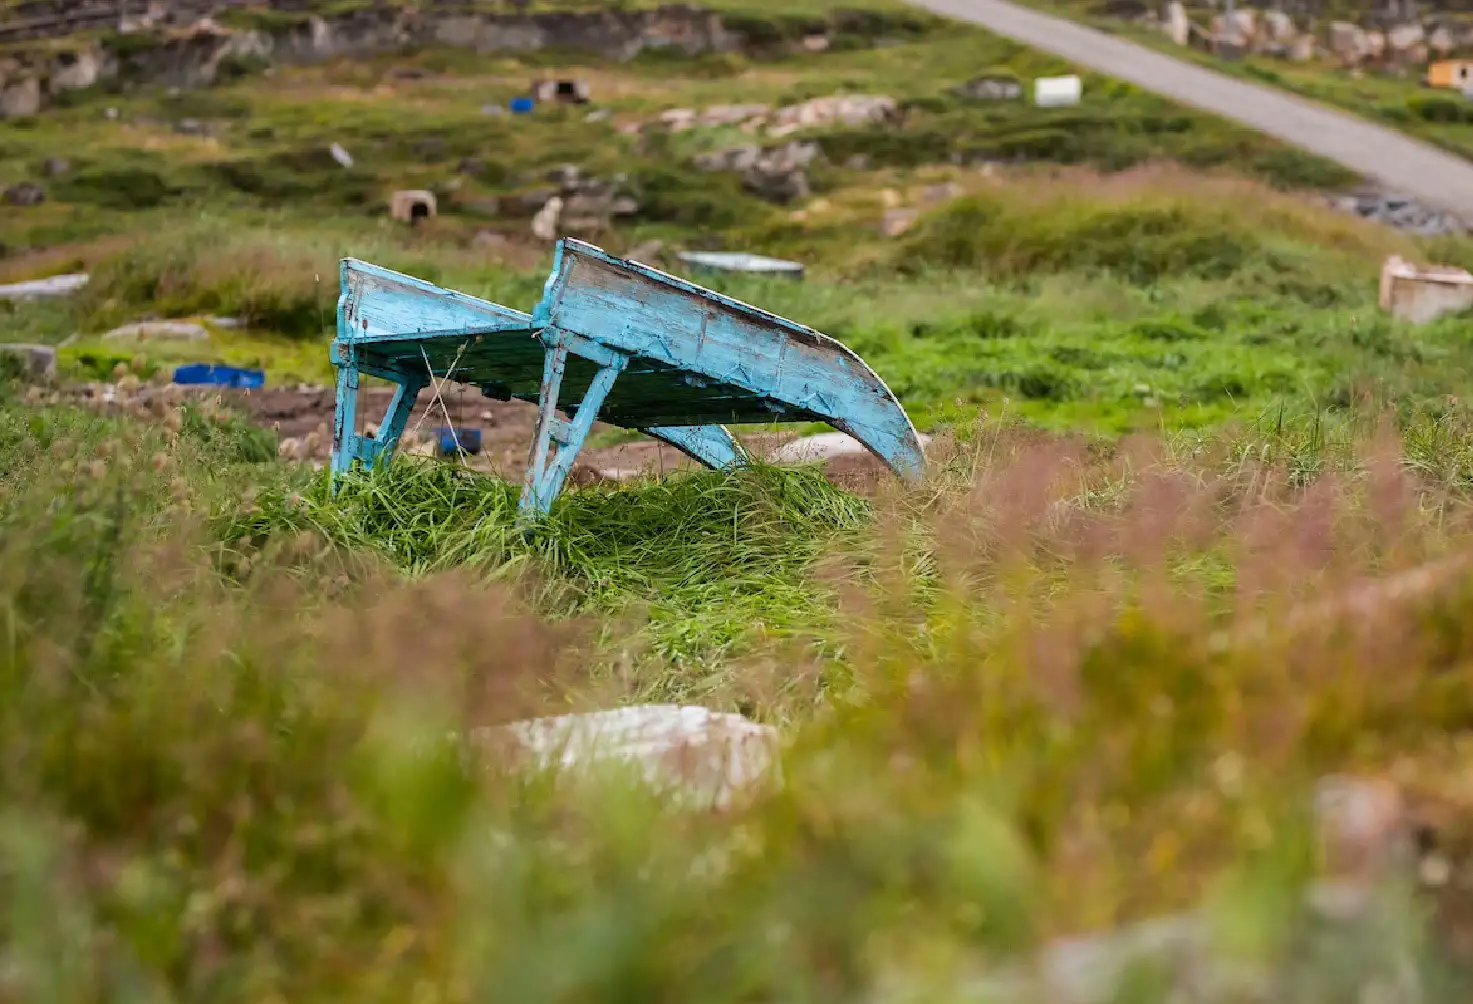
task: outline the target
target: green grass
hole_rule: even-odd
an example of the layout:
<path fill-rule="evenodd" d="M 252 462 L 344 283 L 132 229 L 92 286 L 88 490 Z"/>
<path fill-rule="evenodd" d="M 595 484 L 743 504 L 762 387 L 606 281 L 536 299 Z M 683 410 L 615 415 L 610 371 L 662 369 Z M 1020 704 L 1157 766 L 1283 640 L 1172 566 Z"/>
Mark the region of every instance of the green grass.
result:
<path fill-rule="evenodd" d="M 1142 428 L 1206 427 L 1290 401 L 1298 405 L 1347 408 L 1365 397 L 1412 412 L 1466 393 L 1472 360 L 1457 316 L 1420 328 L 1381 317 L 1374 306 L 1375 269 L 1385 253 L 1424 253 L 1409 240 L 1238 180 L 1156 169 L 1107 179 L 1086 175 L 985 185 L 932 213 L 900 241 L 880 242 L 864 204 L 834 206 L 829 221 L 794 226 L 787 241 L 852 239 L 807 282 L 718 282 L 732 294 L 835 335 L 862 354 L 890 384 L 922 427 L 966 426 L 977 407 L 1005 410 L 1045 426 L 1113 433 Z M 529 254 L 526 265 L 487 260 L 476 252 L 345 223 L 308 230 L 284 214 L 252 222 L 226 215 L 178 221 L 100 261 L 89 288 L 71 304 L 12 309 L 18 335 L 53 341 L 65 331 L 84 336 L 63 352 L 63 364 L 91 378 L 139 355 L 145 365 L 171 364 L 215 353 L 234 363 L 266 365 L 273 382 L 326 381 L 336 259 L 353 254 L 483 297 L 527 309 L 537 300 L 548 258 Z M 256 333 L 218 332 L 208 346 L 122 348 L 90 336 L 146 313 L 183 316 L 222 314 L 244 318 Z"/>
<path fill-rule="evenodd" d="M 1304 813 L 1318 773 L 1399 763 L 1399 776 L 1455 793 L 1469 709 L 1464 593 L 1414 607 L 1406 620 L 1384 605 L 1366 635 L 1271 634 L 1266 649 L 1207 647 L 1215 628 L 1331 588 L 1352 570 L 1388 570 L 1463 544 L 1465 486 L 1431 474 L 1396 482 L 1357 428 L 1291 420 L 1192 445 L 1096 452 L 1001 425 L 983 425 L 926 488 L 861 505 L 803 472 L 675 476 L 654 485 L 570 493 L 528 540 L 512 531 L 507 487 L 448 468 L 406 465 L 353 480 L 338 499 L 275 464 L 247 464 L 234 437 L 5 406 L 0 409 L 0 626 L 0 805 L 6 978 L 26 996 L 69 1003 L 148 990 L 153 999 L 501 999 L 547 1002 L 629 996 L 703 1001 L 888 999 L 903 989 L 946 997 L 1050 936 L 1202 903 L 1230 930 L 1258 931 L 1236 964 L 1265 963 L 1301 935 L 1293 897 L 1320 866 Z M 444 731 L 619 698 L 696 699 L 782 723 L 785 788 L 724 816 L 681 815 L 615 775 L 559 786 L 492 766 L 466 776 Z M 1362 950 L 1352 963 L 1295 954 L 1298 980 L 1369 979 L 1384 955 Z M 1434 1001 L 1462 999 L 1441 981 L 1441 926 L 1411 963 Z M 1321 464 L 1306 493 L 1281 481 L 1291 456 Z M 1420 938 L 1421 922 L 1403 919 L 1380 936 L 1380 950 Z M 1458 413 L 1447 442 L 1465 443 L 1469 416 Z M 1368 640 L 1399 629 L 1395 649 Z"/>
<path fill-rule="evenodd" d="M 469 237 L 477 201 L 539 189 L 546 169 L 569 160 L 596 174 L 625 173 L 646 207 L 637 224 L 686 233 L 703 226 L 730 230 L 733 241 L 759 232 L 782 211 L 690 168 L 698 137 L 637 140 L 616 131 L 615 122 L 649 118 L 664 107 L 742 100 L 787 103 L 844 90 L 889 93 L 907 105 L 902 129 L 830 130 L 820 137 L 836 165 L 859 153 L 881 168 L 910 168 L 962 158 L 1085 164 L 1112 171 L 1162 157 L 1201 167 L 1229 165 L 1283 185 L 1341 184 L 1346 176 L 1312 157 L 1113 81 L 1090 78 L 1091 104 L 1063 110 L 964 102 L 949 90 L 981 70 L 1004 69 L 1026 76 L 1062 70 L 1065 64 L 969 27 L 924 22 L 895 46 L 875 47 L 873 38 L 858 48 L 779 59 L 643 57 L 625 65 L 546 54 L 530 61 L 438 50 L 294 68 L 176 95 L 148 85 L 122 94 L 87 94 L 9 130 L 0 141 L 0 183 L 36 178 L 44 158 L 64 154 L 73 161 L 72 173 L 44 182 L 51 199 L 38 209 L 7 216 L 0 238 L 13 251 L 139 229 L 157 207 L 207 204 L 215 210 L 272 208 L 352 218 L 383 217 L 389 192 L 402 187 L 434 188 L 444 203 L 443 231 Z M 529 75 L 556 69 L 589 77 L 598 103 L 613 112 L 615 120 L 589 124 L 582 109 L 543 109 L 530 118 L 486 116 L 480 109 L 521 92 Z M 340 142 L 356 157 L 353 169 L 341 169 L 326 154 L 331 142 Z M 172 126 L 187 117 L 209 125 L 210 137 L 177 135 Z M 814 179 L 821 190 L 863 181 L 832 170 Z M 474 156 L 489 166 L 481 176 L 457 175 L 457 164 Z M 428 72 L 418 81 L 390 76 L 407 64 Z M 103 117 L 104 107 L 118 109 L 117 122 Z"/>
<path fill-rule="evenodd" d="M 514 487 L 457 467 L 408 459 L 330 488 L 323 475 L 272 460 L 271 437 L 211 408 L 117 418 L 36 404 L 26 388 L 0 383 L 0 1001 L 677 1001 L 707 1004 L 957 1001 L 1050 938 L 1201 906 L 1235 949 L 1235 973 L 1286 960 L 1298 983 L 1282 1000 L 1339 999 L 1390 966 L 1417 973 L 1428 1004 L 1468 1000 L 1466 944 L 1468 726 L 1473 717 L 1466 588 L 1362 604 L 1318 626 L 1291 613 L 1380 576 L 1467 551 L 1473 489 L 1472 354 L 1460 316 L 1412 328 L 1375 311 L 1375 272 L 1386 253 L 1473 262 L 1465 241 L 1421 242 L 1322 210 L 1286 188 L 1345 180 L 1265 140 L 1103 80 L 1086 83 L 1100 106 L 1054 112 L 960 104 L 947 88 L 992 65 L 1032 75 L 1058 64 L 971 29 L 922 29 L 901 44 L 782 59 L 641 59 L 620 67 L 547 55 L 526 62 L 441 52 L 292 69 L 199 92 L 94 95 L 0 135 L 0 182 L 20 179 L 63 150 L 77 165 L 44 206 L 0 217 L 5 279 L 87 268 L 94 281 L 71 302 L 0 307 L 2 337 L 60 343 L 67 377 L 96 376 L 119 360 L 146 369 L 205 351 L 267 365 L 273 382 L 325 378 L 338 258 L 350 254 L 524 309 L 538 297 L 551 250 L 519 241 L 497 252 L 470 242 L 477 227 L 525 228 L 471 201 L 533 191 L 559 162 L 631 177 L 647 208 L 599 240 L 616 251 L 653 237 L 802 257 L 806 282 L 729 282 L 721 289 L 840 337 L 873 364 L 937 441 L 927 482 L 856 499 L 808 468 L 689 473 L 565 492 L 545 523 L 517 524 Z M 617 773 L 555 783 L 496 758 L 468 773 L 446 732 L 632 701 L 697 702 L 776 724 L 783 738 L 783 786 L 724 814 L 680 813 Z M 1454 873 L 1360 944 L 1330 938 L 1349 958 L 1316 954 L 1298 897 L 1328 867 L 1307 814 L 1316 778 L 1344 770 L 1394 775 Z M 842 89 L 893 94 L 908 106 L 899 132 L 831 130 L 809 204 L 775 207 L 689 167 L 690 156 L 740 136 L 626 137 L 614 125 L 673 104 L 797 100 Z M 590 123 L 571 110 L 513 123 L 478 112 L 553 67 L 589 76 L 615 122 Z M 146 314 L 243 318 L 204 348 L 123 350 L 94 336 Z M 383 220 L 383 196 L 406 185 L 440 187 L 444 216 L 417 232 Z M 779 33 L 800 32 L 817 7 L 748 2 Z M 910 233 L 884 240 L 875 225 L 894 201 L 926 210 Z M 212 120 L 218 140 L 179 136 L 146 118 Z M 347 174 L 321 160 L 335 138 L 359 160 Z M 1027 161 L 986 175 L 951 154 Z M 1145 980 L 1117 999 L 1167 1000 Z M 404 62 L 432 71 L 419 81 L 388 80 Z M 449 186 L 468 155 L 490 166 Z M 925 201 L 944 182 L 960 197 Z"/>
<path fill-rule="evenodd" d="M 1288 395 L 1306 400 L 1336 394 L 1363 376 L 1384 383 L 1381 364 L 1348 336 L 1350 321 L 1366 312 L 1376 264 L 1390 250 L 1416 257 L 1423 248 L 1316 213 L 1267 189 L 1344 184 L 1344 174 L 1272 141 L 1109 80 L 1089 79 L 1090 104 L 1073 110 L 962 101 L 950 88 L 985 69 L 1031 76 L 1065 68 L 1056 60 L 977 30 L 878 8 L 853 20 L 853 43 L 822 54 L 681 59 L 661 54 L 618 64 L 546 53 L 522 60 L 443 49 L 294 68 L 176 94 L 146 86 L 121 94 L 89 94 L 0 136 L 0 182 L 37 176 L 44 158 L 66 152 L 74 171 L 46 183 L 48 202 L 0 221 L 7 280 L 86 267 L 95 280 L 74 304 L 0 308 L 4 338 L 51 342 L 79 336 L 62 360 L 78 376 L 119 354 L 94 336 L 142 316 L 239 318 L 247 327 L 191 349 L 144 347 L 147 366 L 214 357 L 266 368 L 273 383 L 330 378 L 323 340 L 333 317 L 336 259 L 350 254 L 524 309 L 537 298 L 548 252 L 528 243 L 520 196 L 548 191 L 547 170 L 570 161 L 597 177 L 624 176 L 642 211 L 592 239 L 617 252 L 653 238 L 674 246 L 705 242 L 808 262 L 813 280 L 796 289 L 734 283 L 730 291 L 840 336 L 867 356 L 926 427 L 965 424 L 977 406 L 1002 407 L 1046 425 L 1112 432 L 1162 425 L 1206 426 Z M 818 130 L 828 160 L 811 172 L 816 197 L 803 207 L 772 205 L 741 189 L 737 178 L 695 171 L 696 154 L 750 139 L 735 130 L 626 136 L 620 124 L 653 119 L 662 108 L 743 100 L 779 105 L 843 91 L 892 94 L 905 108 L 899 127 Z M 525 119 L 481 113 L 524 88 L 528 77 L 555 70 L 586 77 L 611 120 L 586 122 L 586 109 L 549 109 Z M 1433 332 L 1388 336 L 1431 344 L 1426 381 L 1385 391 L 1423 397 L 1459 392 L 1459 353 Z M 433 225 L 411 233 L 385 219 L 386 196 L 397 187 L 431 187 L 443 211 Z M 914 233 L 894 241 L 877 235 L 886 193 L 930 213 Z M 1161 159 L 1260 179 L 1269 188 L 1150 173 Z M 929 205 L 927 190 L 944 182 L 966 193 L 950 208 Z M 1273 206 L 1247 215 L 1203 208 L 1213 198 Z M 510 235 L 510 247 L 488 251 L 471 239 L 482 228 Z M 210 124 L 211 137 L 177 135 L 170 125 L 187 117 Z M 772 31 L 802 34 L 806 8 L 772 21 Z M 354 153 L 355 167 L 344 171 L 325 154 L 335 140 Z M 1008 180 L 998 189 L 971 162 L 999 162 Z M 1059 169 L 1085 172 L 1062 182 L 1037 182 Z M 460 173 L 468 157 L 485 169 Z"/>

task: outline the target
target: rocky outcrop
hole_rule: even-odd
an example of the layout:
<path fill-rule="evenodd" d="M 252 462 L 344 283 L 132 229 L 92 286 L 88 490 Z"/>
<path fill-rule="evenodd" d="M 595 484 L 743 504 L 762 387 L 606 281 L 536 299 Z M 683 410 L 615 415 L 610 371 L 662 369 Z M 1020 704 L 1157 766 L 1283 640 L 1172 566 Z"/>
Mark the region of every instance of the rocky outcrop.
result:
<path fill-rule="evenodd" d="M 816 142 L 793 141 L 767 150 L 753 143 L 697 156 L 694 162 L 697 168 L 708 171 L 732 171 L 740 173 L 743 186 L 748 190 L 770 201 L 781 203 L 800 201 L 807 198 L 810 190 L 806 169 L 823 154 Z"/>
<path fill-rule="evenodd" d="M 1228 13 L 1203 0 L 1167 0 L 1159 10 L 1149 10 L 1140 18 L 1179 45 L 1196 45 L 1229 57 L 1250 53 L 1301 61 L 1323 56 L 1348 68 L 1377 67 L 1408 71 L 1432 59 L 1473 52 L 1473 22 L 1440 14 L 1418 20 L 1412 11 L 1392 12 L 1368 9 L 1360 21 L 1327 20 L 1323 11 L 1299 4 L 1243 5 Z"/>
<path fill-rule="evenodd" d="M 488 14 L 452 9 L 439 10 L 378 6 L 352 9 L 331 17 L 308 16 L 272 29 L 227 27 L 206 15 L 181 28 L 170 24 L 180 11 L 170 6 L 166 15 L 128 19 L 116 8 L 105 27 L 132 29 L 124 45 L 121 34 L 102 41 L 81 40 L 60 50 L 14 51 L 0 58 L 0 118 L 36 115 L 53 95 L 116 77 L 185 88 L 212 84 L 226 64 L 292 63 L 393 52 L 410 45 L 469 47 L 483 53 L 526 53 L 549 48 L 590 53 L 624 61 L 650 49 L 674 49 L 690 55 L 730 50 L 739 43 L 717 14 L 687 6 L 669 6 L 650 10 Z M 71 13 L 56 22 L 64 27 L 105 17 L 107 4 L 79 7 L 67 4 Z M 0 42 L 15 27 L 0 25 Z"/>
<path fill-rule="evenodd" d="M 1402 230 L 1421 235 L 1460 234 L 1467 232 L 1467 226 L 1453 215 L 1421 204 L 1403 195 L 1375 190 L 1365 190 L 1332 197 L 1328 201 L 1333 208 Z"/>

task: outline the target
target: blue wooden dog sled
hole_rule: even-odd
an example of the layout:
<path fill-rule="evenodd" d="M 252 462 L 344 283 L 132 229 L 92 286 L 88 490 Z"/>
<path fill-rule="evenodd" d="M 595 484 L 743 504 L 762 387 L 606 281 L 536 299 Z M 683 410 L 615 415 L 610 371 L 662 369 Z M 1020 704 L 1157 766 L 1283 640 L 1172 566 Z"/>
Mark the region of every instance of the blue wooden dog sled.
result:
<path fill-rule="evenodd" d="M 333 358 L 338 374 L 332 469 L 337 478 L 357 460 L 371 464 L 391 457 L 421 390 L 449 380 L 474 386 L 490 399 L 534 401 L 539 409 L 520 506 L 524 516 L 541 516 L 550 508 L 595 420 L 645 432 L 717 470 L 747 462 L 748 456 L 723 424 L 821 420 L 853 436 L 893 471 L 909 480 L 921 476 L 924 460 L 917 432 L 894 395 L 860 358 L 837 341 L 803 326 L 635 262 L 618 259 L 585 242 L 563 239 L 540 301 L 530 315 L 357 260 L 344 259 Z M 398 388 L 373 437 L 357 433 L 357 390 L 362 374 L 389 380 Z"/>

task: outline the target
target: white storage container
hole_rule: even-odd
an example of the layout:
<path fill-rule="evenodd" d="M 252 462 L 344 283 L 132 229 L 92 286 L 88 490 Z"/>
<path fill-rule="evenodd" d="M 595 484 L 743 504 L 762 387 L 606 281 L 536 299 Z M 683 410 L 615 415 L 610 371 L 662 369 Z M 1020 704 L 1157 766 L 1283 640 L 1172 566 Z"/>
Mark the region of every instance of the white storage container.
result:
<path fill-rule="evenodd" d="M 1062 77 L 1039 78 L 1035 79 L 1035 105 L 1039 107 L 1053 107 L 1074 105 L 1080 103 L 1082 91 L 1082 82 L 1076 74 Z"/>

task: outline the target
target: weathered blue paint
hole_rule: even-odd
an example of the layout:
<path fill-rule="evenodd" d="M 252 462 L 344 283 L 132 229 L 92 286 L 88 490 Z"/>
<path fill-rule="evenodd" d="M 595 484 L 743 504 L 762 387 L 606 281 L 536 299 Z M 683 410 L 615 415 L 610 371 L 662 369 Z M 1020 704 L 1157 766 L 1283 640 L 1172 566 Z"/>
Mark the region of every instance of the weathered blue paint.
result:
<path fill-rule="evenodd" d="M 373 463 L 392 454 L 419 393 L 435 378 L 478 386 L 489 397 L 537 402 L 539 411 L 520 507 L 527 516 L 544 515 L 560 490 L 595 420 L 642 430 L 716 469 L 747 463 L 748 457 L 722 423 L 821 419 L 854 436 L 898 474 L 919 477 L 925 464 L 918 437 L 905 412 L 879 377 L 841 343 L 803 326 L 638 263 L 620 260 L 584 242 L 565 240 L 558 243 L 554 268 L 531 315 L 359 261 L 343 260 L 333 361 L 339 370 L 332 467 L 338 476 L 358 460 Z M 357 435 L 356 394 L 363 373 L 391 381 L 399 388 L 375 437 Z"/>
<path fill-rule="evenodd" d="M 564 421 L 556 416 L 569 348 L 564 342 L 563 334 L 554 328 L 542 331 L 542 340 L 548 346 L 539 406 L 539 416 L 519 507 L 522 517 L 533 517 L 545 514 L 560 490 L 616 378 L 627 364 L 627 357 L 612 354 L 602 360 L 580 402 L 568 409 L 571 421 Z"/>
<path fill-rule="evenodd" d="M 642 429 L 644 433 L 667 443 L 708 467 L 719 470 L 743 465 L 749 461 L 748 455 L 728 429 L 720 425 L 700 426 L 655 426 Z"/>
<path fill-rule="evenodd" d="M 691 393 L 609 400 L 604 406 L 604 421 L 632 427 L 677 426 L 769 421 L 775 418 L 824 421 L 854 436 L 895 472 L 912 479 L 921 476 L 925 461 L 917 433 L 902 407 L 880 378 L 853 351 L 817 331 L 640 264 L 618 259 L 591 245 L 570 239 L 559 242 L 554 268 L 532 317 L 535 328 L 556 327 L 679 373 Z"/>

